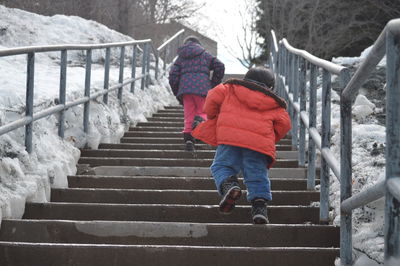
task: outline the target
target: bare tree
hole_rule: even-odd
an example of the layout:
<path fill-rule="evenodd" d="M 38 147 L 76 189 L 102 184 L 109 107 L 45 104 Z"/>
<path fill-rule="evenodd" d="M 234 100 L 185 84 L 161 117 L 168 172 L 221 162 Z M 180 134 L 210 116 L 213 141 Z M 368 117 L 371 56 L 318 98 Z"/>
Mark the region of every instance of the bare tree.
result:
<path fill-rule="evenodd" d="M 237 40 L 240 47 L 242 53 L 240 57 L 235 56 L 243 66 L 247 68 L 251 68 L 256 62 L 256 58 L 260 55 L 261 51 L 261 43 L 257 40 L 259 40 L 259 36 L 256 29 L 256 25 L 257 11 L 255 7 L 257 2 L 254 0 L 245 0 L 245 7 L 244 11 L 239 11 L 242 23 L 242 36 L 241 38 L 237 36 Z"/>
<path fill-rule="evenodd" d="M 327 0 L 257 0 L 259 9 L 259 18 L 257 21 L 257 29 L 260 35 L 268 42 L 271 29 L 274 29 L 279 38 L 285 37 L 294 46 L 308 51 L 320 57 L 328 59 L 339 56 L 352 56 L 359 55 L 361 51 L 373 43 L 385 25 L 389 20 L 400 16 L 400 0 L 366 0 L 362 1 L 352 0 L 339 0 L 335 1 Z"/>
<path fill-rule="evenodd" d="M 162 24 L 166 23 L 172 20 L 177 21 L 183 20 L 190 17 L 205 5 L 205 3 L 197 3 L 193 0 L 137 0 L 132 2 L 138 5 L 142 9 L 147 20 L 147 23 Z"/>
<path fill-rule="evenodd" d="M 241 7 L 238 12 L 240 19 L 240 30 L 236 34 L 236 44 L 230 44 L 226 42 L 224 30 L 220 29 L 216 30 L 219 32 L 217 38 L 223 40 L 221 43 L 231 56 L 237 59 L 240 63 L 240 64 L 246 68 L 250 68 L 256 64 L 259 56 L 262 51 L 262 40 L 259 35 L 257 31 L 256 25 L 257 19 L 256 0 L 244 0 Z M 236 45 L 239 47 L 239 55 L 238 53 L 238 49 L 234 49 Z M 215 29 L 219 26 L 214 25 Z M 230 31 L 229 34 L 233 34 Z M 223 36 L 222 38 L 219 36 Z"/>

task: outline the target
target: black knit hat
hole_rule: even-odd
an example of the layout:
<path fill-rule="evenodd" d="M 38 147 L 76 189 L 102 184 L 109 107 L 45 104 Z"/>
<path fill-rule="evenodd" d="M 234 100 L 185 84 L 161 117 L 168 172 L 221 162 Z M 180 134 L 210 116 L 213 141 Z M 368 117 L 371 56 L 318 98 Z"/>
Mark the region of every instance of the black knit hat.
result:
<path fill-rule="evenodd" d="M 184 43 L 185 44 L 189 42 L 193 42 L 198 44 L 201 45 L 201 43 L 197 37 L 193 36 L 189 36 L 185 38 Z"/>
<path fill-rule="evenodd" d="M 274 73 L 269 69 L 264 67 L 258 66 L 260 67 L 255 67 L 248 70 L 248 71 L 245 75 L 244 80 L 245 80 L 256 83 L 264 87 L 266 87 L 272 90 L 273 90 L 275 82 L 275 80 Z"/>

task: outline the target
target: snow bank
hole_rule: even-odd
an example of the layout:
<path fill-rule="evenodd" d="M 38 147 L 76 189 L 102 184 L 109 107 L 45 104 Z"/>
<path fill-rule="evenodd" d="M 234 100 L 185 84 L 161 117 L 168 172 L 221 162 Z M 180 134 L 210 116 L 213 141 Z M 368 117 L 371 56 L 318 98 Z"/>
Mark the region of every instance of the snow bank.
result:
<path fill-rule="evenodd" d="M 100 142 L 117 143 L 129 125 L 133 125 L 140 121 L 145 121 L 146 117 L 164 106 L 177 103 L 170 90 L 165 76 L 144 90 L 140 90 L 140 81 L 136 81 L 135 94 L 130 93 L 128 86 L 123 91 L 123 103 L 119 103 L 115 91 L 109 95 L 109 104 L 105 105 L 100 98 L 90 104 L 90 131 L 87 135 L 83 131 L 83 105 L 71 108 L 65 112 L 65 140 L 58 138 L 58 115 L 52 115 L 35 122 L 33 128 L 33 152 L 29 155 L 24 149 L 24 127 L 0 137 L 0 218 L 18 218 L 23 215 L 25 202 L 45 202 L 49 200 L 51 187 L 68 187 L 67 175 L 75 174 L 77 170 L 76 165 L 80 155 L 79 149 L 85 145 L 95 149 Z M 38 45 L 117 42 L 134 40 L 130 37 L 123 35 L 98 23 L 77 17 L 57 16 L 47 17 L 15 9 L 10 9 L 0 5 L 0 48 Z M 25 111 L 26 56 L 0 57 L 0 125 L 4 125 L 22 117 Z M 35 64 L 35 84 L 34 111 L 37 112 L 56 105 L 59 91 L 59 53 L 44 53 L 36 55 Z M 67 103 L 83 96 L 84 90 L 84 53 L 71 51 L 68 55 L 67 82 Z M 101 64 L 105 52 L 98 52 L 93 55 L 91 94 L 103 88 L 103 68 Z M 112 65 L 110 72 L 110 84 L 116 83 L 118 79 L 118 66 Z M 113 49 L 111 62 L 118 61 L 118 49 Z M 124 77 L 127 78 L 131 71 L 127 66 Z"/>

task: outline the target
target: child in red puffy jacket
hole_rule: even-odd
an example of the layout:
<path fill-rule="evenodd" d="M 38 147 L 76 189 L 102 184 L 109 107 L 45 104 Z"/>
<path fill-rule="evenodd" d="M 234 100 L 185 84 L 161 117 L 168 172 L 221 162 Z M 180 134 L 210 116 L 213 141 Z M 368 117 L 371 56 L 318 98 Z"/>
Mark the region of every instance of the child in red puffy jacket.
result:
<path fill-rule="evenodd" d="M 244 174 L 244 183 L 247 188 L 247 200 L 252 203 L 252 221 L 257 224 L 268 223 L 266 204 L 272 199 L 268 169 L 274 164 L 276 150 L 275 143 L 285 136 L 291 127 L 290 118 L 286 110 L 286 102 L 274 93 L 274 75 L 269 69 L 262 67 L 257 67 L 249 70 L 243 80 L 237 79 L 232 79 L 210 90 L 205 101 L 204 110 L 209 120 L 198 125 L 192 133 L 194 137 L 217 147 L 215 157 L 211 167 L 211 171 L 218 191 L 222 197 L 219 210 L 223 213 L 230 213 L 235 205 L 235 201 L 242 195 L 237 176 L 240 171 Z"/>

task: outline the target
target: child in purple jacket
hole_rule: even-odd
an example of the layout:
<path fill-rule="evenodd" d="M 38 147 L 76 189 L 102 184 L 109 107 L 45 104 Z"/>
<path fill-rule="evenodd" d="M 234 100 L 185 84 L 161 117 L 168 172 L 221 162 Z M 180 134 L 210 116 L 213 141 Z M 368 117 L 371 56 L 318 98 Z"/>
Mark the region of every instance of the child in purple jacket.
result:
<path fill-rule="evenodd" d="M 223 63 L 204 49 L 201 45 L 200 41 L 194 36 L 190 36 L 185 39 L 183 46 L 178 48 L 178 58 L 174 63 L 169 73 L 169 83 L 174 94 L 184 107 L 184 125 L 183 136 L 187 151 L 194 151 L 194 140 L 191 134 L 194 117 L 199 116 L 206 120 L 206 116 L 203 112 L 203 107 L 207 93 L 210 89 L 217 85 L 221 82 L 224 75 L 225 67 Z M 212 76 L 210 76 L 212 70 Z"/>

